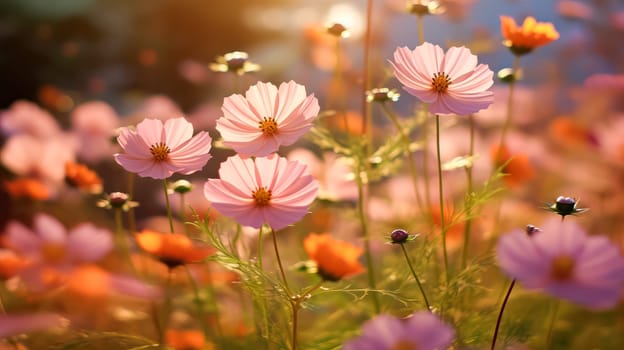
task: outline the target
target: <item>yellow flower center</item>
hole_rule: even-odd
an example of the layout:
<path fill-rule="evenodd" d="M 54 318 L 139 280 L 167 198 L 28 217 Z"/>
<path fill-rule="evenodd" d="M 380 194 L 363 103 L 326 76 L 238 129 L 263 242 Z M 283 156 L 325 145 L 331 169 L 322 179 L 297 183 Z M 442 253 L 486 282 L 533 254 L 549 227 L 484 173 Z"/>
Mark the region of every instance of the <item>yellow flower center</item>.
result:
<path fill-rule="evenodd" d="M 264 187 L 261 187 L 256 190 L 252 192 L 252 196 L 256 202 L 256 206 L 261 207 L 267 206 L 271 200 L 272 194 L 271 190 L 269 190 Z"/>
<path fill-rule="evenodd" d="M 278 125 L 274 118 L 272 117 L 266 117 L 261 121 L 259 123 L 259 127 L 260 129 L 266 136 L 270 136 L 278 132 Z"/>
<path fill-rule="evenodd" d="M 418 345 L 410 341 L 404 340 L 400 340 L 391 347 L 390 350 L 418 350 Z"/>
<path fill-rule="evenodd" d="M 150 152 L 152 155 L 154 160 L 158 162 L 164 161 L 168 159 L 169 157 L 168 155 L 171 151 L 169 147 L 165 144 L 161 142 L 155 144 L 150 147 Z"/>
<path fill-rule="evenodd" d="M 66 258 L 67 253 L 65 245 L 57 243 L 45 243 L 41 248 L 41 253 L 44 259 L 48 262 L 53 264 L 58 263 L 62 261 Z"/>
<path fill-rule="evenodd" d="M 434 78 L 433 76 L 431 84 L 433 90 L 439 93 L 445 93 L 448 89 L 449 85 L 451 84 L 451 80 L 447 73 L 441 72 L 437 72 L 439 73 L 434 73 Z"/>
<path fill-rule="evenodd" d="M 565 255 L 561 255 L 554 258 L 551 264 L 551 275 L 554 279 L 558 281 L 562 281 L 569 280 L 573 275 L 575 263 L 574 259 L 569 256 Z"/>

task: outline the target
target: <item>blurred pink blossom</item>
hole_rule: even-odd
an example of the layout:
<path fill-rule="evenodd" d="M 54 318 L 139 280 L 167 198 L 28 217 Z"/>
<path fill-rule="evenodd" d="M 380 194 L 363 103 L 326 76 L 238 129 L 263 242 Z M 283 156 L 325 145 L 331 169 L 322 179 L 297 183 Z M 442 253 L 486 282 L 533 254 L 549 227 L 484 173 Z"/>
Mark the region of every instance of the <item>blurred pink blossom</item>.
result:
<path fill-rule="evenodd" d="M 33 136 L 26 134 L 11 136 L 2 149 L 0 156 L 2 163 L 11 171 L 19 176 L 36 178 L 46 182 L 59 182 L 64 179 L 66 162 L 75 160 L 75 146 L 72 139 L 68 139 L 59 137 L 44 139 L 38 139 Z"/>
<path fill-rule="evenodd" d="M 624 284 L 624 260 L 617 246 L 613 244 L 605 236 L 588 236 L 576 222 L 570 219 L 563 222 L 556 217 L 546 221 L 538 232 L 530 236 L 523 230 L 517 229 L 505 235 L 499 240 L 496 251 L 499 264 L 507 274 L 521 282 L 527 289 L 543 289 L 546 293 L 595 309 L 611 308 L 619 302 Z"/>
<path fill-rule="evenodd" d="M 320 109 L 318 101 L 313 94 L 306 97 L 306 90 L 304 86 L 292 81 L 280 84 L 279 89 L 273 84 L 260 82 L 248 89 L 245 96 L 235 94 L 225 98 L 222 108 L 224 116 L 217 120 L 217 129 L 223 138 L 225 145 L 244 155 L 263 157 L 277 151 L 281 145 L 288 146 L 294 143 L 312 127 L 313 121 Z"/>
<path fill-rule="evenodd" d="M 590 20 L 593 15 L 593 9 L 588 5 L 584 3 L 579 1 L 567 0 L 561 0 L 556 4 L 557 11 L 561 16 L 569 18 L 585 20 Z"/>
<path fill-rule="evenodd" d="M 358 194 L 357 185 L 355 182 L 354 177 L 346 159 L 338 157 L 336 154 L 328 152 L 323 153 L 323 159 L 319 160 L 317 156 L 312 152 L 303 148 L 298 148 L 288 153 L 287 159 L 297 161 L 307 165 L 310 172 L 319 182 L 319 198 L 334 201 L 344 200 L 353 201 L 357 199 Z"/>
<path fill-rule="evenodd" d="M 493 84 L 493 73 L 487 65 L 481 64 L 477 65 L 477 57 L 464 47 L 451 47 L 446 53 L 438 46 L 427 42 L 411 50 L 406 47 L 397 48 L 394 53 L 394 61 L 390 62 L 397 78 L 408 92 L 429 105 L 429 112 L 436 114 L 450 114 L 467 115 L 486 108 L 493 102 L 493 93 L 488 90 Z"/>
<path fill-rule="evenodd" d="M 112 156 L 116 148 L 111 141 L 114 134 L 114 130 L 120 125 L 119 117 L 115 111 L 106 103 L 99 101 L 94 101 L 81 104 L 74 109 L 71 116 L 72 127 L 77 135 L 80 145 L 78 149 L 78 155 L 84 160 L 88 162 L 95 162 Z"/>
<path fill-rule="evenodd" d="M 207 65 L 203 64 L 191 59 L 187 59 L 178 64 L 178 70 L 181 76 L 186 80 L 194 84 L 200 84 L 205 83 L 208 79 L 209 75 Z"/>
<path fill-rule="evenodd" d="M 68 320 L 57 314 L 49 313 L 35 313 L 33 314 L 16 314 L 0 315 L 0 339 L 6 337 L 30 332 L 48 330 L 56 328 L 65 327 L 69 324 Z"/>
<path fill-rule="evenodd" d="M 615 92 L 624 92 L 624 74 L 593 74 L 585 80 L 585 87 L 592 90 L 598 89 L 603 90 L 609 90 Z"/>
<path fill-rule="evenodd" d="M 183 117 L 184 114 L 178 105 L 168 97 L 164 95 L 155 95 L 145 99 L 141 104 L 138 109 L 133 112 L 130 118 L 132 123 L 145 119 L 154 119 L 165 120 L 173 118 Z"/>
<path fill-rule="evenodd" d="M 118 153 L 114 155 L 116 162 L 129 172 L 138 173 L 139 176 L 157 179 L 164 179 L 169 177 L 174 173 L 191 174 L 202 169 L 210 158 L 211 138 L 204 130 L 193 136 L 193 125 L 184 118 L 174 118 L 164 122 L 157 119 L 145 119 L 136 126 L 136 130 L 132 130 L 128 127 L 122 128 L 118 140 L 125 153 Z"/>
<path fill-rule="evenodd" d="M 90 223 L 84 223 L 72 228 L 68 233 L 64 226 L 54 217 L 40 213 L 35 216 L 32 230 L 16 221 L 8 222 L 6 229 L 6 241 L 7 245 L 25 257 L 30 261 L 30 265 L 18 275 L 31 287 L 37 291 L 49 287 L 53 287 L 63 282 L 65 275 L 77 265 L 98 261 L 111 251 L 113 247 L 112 236 L 108 230 L 99 228 Z"/>
<path fill-rule="evenodd" d="M 343 350 L 382 350 L 405 349 L 432 350 L 441 350 L 450 348 L 455 336 L 455 331 L 435 314 L 425 311 L 419 311 L 404 319 L 385 314 L 379 315 L 365 323 L 362 328 L 362 334 L 344 344 Z"/>
<path fill-rule="evenodd" d="M 0 112 L 0 127 L 5 134 L 11 135 L 23 133 L 31 135 L 37 138 L 46 138 L 58 135 L 61 131 L 59 124 L 53 116 L 47 111 L 41 108 L 35 104 L 28 101 L 20 100 L 13 103 L 8 110 Z"/>
<path fill-rule="evenodd" d="M 220 179 L 208 179 L 204 186 L 204 195 L 221 214 L 232 217 L 242 225 L 259 228 L 265 223 L 269 224 L 273 229 L 278 230 L 298 221 L 308 212 L 308 208 L 316 197 L 318 189 L 318 183 L 307 171 L 307 167 L 299 162 L 289 160 L 276 154 L 272 154 L 267 157 L 248 158 L 244 159 L 237 155 L 229 158 L 221 164 L 219 171 Z"/>

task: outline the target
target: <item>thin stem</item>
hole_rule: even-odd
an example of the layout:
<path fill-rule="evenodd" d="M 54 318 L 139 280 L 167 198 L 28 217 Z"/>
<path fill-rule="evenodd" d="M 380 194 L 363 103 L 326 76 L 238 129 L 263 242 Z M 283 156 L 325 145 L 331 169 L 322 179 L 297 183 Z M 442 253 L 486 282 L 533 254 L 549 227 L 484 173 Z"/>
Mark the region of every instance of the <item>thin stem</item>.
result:
<path fill-rule="evenodd" d="M 423 297 L 426 306 L 428 311 L 432 310 L 425 292 L 419 279 L 413 267 L 406 250 L 404 246 L 404 244 L 398 244 L 400 245 L 408 265 L 411 272 L 417 283 L 419 289 Z"/>
<path fill-rule="evenodd" d="M 372 118 L 369 104 L 366 99 L 366 93 L 370 88 L 370 73 L 369 69 L 370 61 L 370 53 L 372 45 L 372 10 L 373 0 L 367 0 L 366 15 L 366 28 L 364 45 L 363 78 L 363 90 L 361 94 L 362 101 L 363 131 L 369 141 L 372 140 L 372 126 L 371 124 Z M 372 145 L 372 143 L 369 143 L 369 150 Z"/>
<path fill-rule="evenodd" d="M 389 118 L 398 130 L 402 137 L 403 142 L 404 150 L 408 158 L 407 160 L 408 166 L 412 180 L 414 189 L 414 193 L 417 203 L 419 210 L 422 211 L 423 209 L 423 205 L 419 190 L 418 189 L 418 172 L 415 165 L 415 161 L 414 156 L 410 149 L 410 140 L 409 136 L 405 131 L 395 114 L 385 103 L 382 103 L 383 110 L 385 111 Z"/>
<path fill-rule="evenodd" d="M 183 226 L 184 234 L 188 236 L 188 229 L 186 224 L 186 220 L 185 195 L 184 193 L 180 193 L 180 215 Z"/>
<path fill-rule="evenodd" d="M 358 192 L 358 202 L 357 209 L 364 240 L 364 246 L 367 268 L 367 272 L 369 288 L 376 290 L 376 285 L 373 267 L 372 255 L 371 253 L 367 219 L 364 207 L 365 203 L 364 200 L 364 186 L 361 171 L 361 166 L 358 166 L 356 177 Z M 372 297 L 375 312 L 380 313 L 380 305 L 377 294 L 373 292 Z"/>
<path fill-rule="evenodd" d="M 550 348 L 550 346 L 552 338 L 552 334 L 554 327 L 555 322 L 557 318 L 559 308 L 560 304 L 560 300 L 556 299 L 553 309 L 551 320 L 549 325 L 548 330 L 546 341 L 546 349 Z"/>
<path fill-rule="evenodd" d="M 281 276 L 285 286 L 288 294 L 290 295 L 290 289 L 288 284 L 283 266 L 281 260 L 277 243 L 275 231 L 271 228 L 273 243 L 274 248 L 278 264 Z"/>
<path fill-rule="evenodd" d="M 419 45 L 423 44 L 424 42 L 424 31 L 423 16 L 420 14 L 418 14 L 417 17 L 417 33 Z"/>
<path fill-rule="evenodd" d="M 170 231 L 172 233 L 174 233 L 174 230 L 173 221 L 170 203 L 169 199 L 168 188 L 168 184 L 166 179 L 163 179 L 163 187 L 165 195 L 166 205 L 167 214 L 169 223 Z"/>
<path fill-rule="evenodd" d="M 210 337 L 207 325 L 203 316 L 203 303 L 200 297 L 199 288 L 188 266 L 184 265 L 185 270 L 192 287 L 197 307 L 197 315 L 200 320 L 201 325 L 204 333 L 206 337 Z M 220 321 L 218 306 L 216 300 L 216 293 L 212 285 L 212 280 L 209 284 L 214 311 L 216 328 L 218 335 L 221 336 L 222 332 Z M 208 266 L 206 263 L 206 269 Z M 210 273 L 210 269 L 208 272 Z"/>
<path fill-rule="evenodd" d="M 514 77 L 509 84 L 509 91 L 507 103 L 506 114 L 505 120 L 501 132 L 501 136 L 495 160 L 499 159 L 502 148 L 505 143 L 506 136 L 509 129 L 511 125 L 513 108 L 513 98 L 516 78 L 515 77 L 519 69 L 519 56 L 514 56 L 512 71 L 512 76 Z"/>
<path fill-rule="evenodd" d="M 262 315 L 264 328 L 263 331 L 265 336 L 269 339 L 269 323 L 267 309 L 267 298 L 263 298 L 258 302 L 261 308 Z M 261 226 L 258 233 L 257 253 L 257 257 L 258 267 L 263 271 L 263 226 Z"/>
<path fill-rule="evenodd" d="M 342 71 L 341 50 L 341 38 L 336 36 L 335 55 L 336 63 L 334 69 L 334 79 L 336 86 L 337 94 L 337 107 L 338 113 L 342 116 L 344 124 L 344 129 L 348 135 L 350 128 L 345 106 L 345 92 L 343 83 L 342 78 Z"/>
<path fill-rule="evenodd" d="M 444 264 L 447 284 L 449 281 L 449 276 L 448 257 L 446 243 L 446 227 L 445 222 L 443 194 L 442 168 L 441 163 L 440 140 L 440 128 L 439 115 L 436 114 L 436 144 L 437 154 L 438 176 L 439 195 L 440 217 L 440 224 L 442 239 L 443 254 L 444 258 Z"/>
<path fill-rule="evenodd" d="M 138 274 L 134 266 L 132 259 L 131 251 L 129 243 L 124 231 L 122 213 L 122 208 L 114 208 L 115 227 L 116 226 L 115 236 L 117 243 L 118 248 L 119 248 L 127 261 L 128 264 L 135 275 Z"/>
<path fill-rule="evenodd" d="M 128 219 L 128 228 L 130 232 L 136 232 L 136 227 L 135 210 L 133 206 L 130 206 L 130 207 L 127 213 Z M 135 174 L 133 173 L 128 173 L 127 192 L 130 201 L 134 198 L 134 186 Z"/>
<path fill-rule="evenodd" d="M 495 329 L 491 345 L 491 350 L 495 349 L 496 342 L 502 318 L 505 308 L 511 293 L 516 282 L 515 278 L 511 283 L 506 294 L 502 304 L 498 315 Z"/>
<path fill-rule="evenodd" d="M 258 233 L 257 252 L 257 257 L 258 267 L 263 270 L 263 259 L 262 255 L 263 251 L 263 226 L 261 226 Z"/>
<path fill-rule="evenodd" d="M 464 228 L 464 243 L 462 255 L 462 268 L 466 268 L 468 251 L 470 240 L 472 220 L 472 201 L 471 201 L 473 189 L 473 164 L 472 164 L 474 153 L 474 135 L 475 129 L 474 116 L 471 114 L 469 115 L 470 141 L 469 151 L 470 163 L 466 168 L 467 184 L 467 199 L 465 203 L 465 209 L 467 217 Z"/>
<path fill-rule="evenodd" d="M 297 302 L 291 302 L 292 312 L 292 319 L 293 317 L 292 324 L 292 350 L 296 350 L 297 346 L 297 333 L 298 319 L 299 303 Z"/>

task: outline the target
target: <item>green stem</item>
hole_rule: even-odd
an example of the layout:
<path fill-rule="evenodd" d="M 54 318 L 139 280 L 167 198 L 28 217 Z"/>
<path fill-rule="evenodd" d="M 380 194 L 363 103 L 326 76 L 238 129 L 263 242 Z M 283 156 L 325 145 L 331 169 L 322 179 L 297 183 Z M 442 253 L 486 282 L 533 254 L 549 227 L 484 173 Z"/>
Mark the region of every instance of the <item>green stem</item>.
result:
<path fill-rule="evenodd" d="M 264 335 L 268 340 L 269 336 L 269 323 L 267 309 L 267 302 L 266 298 L 262 298 L 262 300 L 258 301 L 261 308 L 262 315 L 264 328 Z M 261 226 L 258 233 L 257 254 L 257 261 L 259 269 L 263 271 L 263 226 Z"/>
<path fill-rule="evenodd" d="M 548 330 L 546 341 L 546 347 L 547 349 L 551 348 L 550 343 L 551 345 L 552 338 L 552 334 L 554 327 L 555 322 L 557 318 L 558 313 L 560 304 L 560 300 L 556 299 L 553 309 L 551 320 L 549 325 Z"/>
<path fill-rule="evenodd" d="M 400 245 L 410 270 L 417 283 L 419 289 L 423 297 L 427 310 L 431 312 L 432 310 L 425 292 L 419 279 L 413 267 L 406 250 L 404 246 L 404 244 L 398 244 Z"/>
<path fill-rule="evenodd" d="M 506 294 L 502 304 L 498 315 L 494 333 L 492 340 L 491 347 L 490 349 L 493 350 L 495 349 L 495 347 L 499 330 L 503 315 L 506 306 L 511 293 L 516 282 L 515 278 L 511 283 Z"/>
<path fill-rule="evenodd" d="M 163 186 L 165 197 L 166 203 L 166 207 L 169 224 L 171 234 L 172 233 L 174 233 L 174 228 L 172 215 L 168 191 L 168 184 L 166 179 L 163 179 Z"/>
<path fill-rule="evenodd" d="M 207 338 L 211 337 L 210 336 L 207 325 L 204 318 L 204 313 L 203 302 L 200 297 L 199 288 L 196 281 L 193 277 L 191 272 L 187 265 L 184 265 L 185 270 L 192 287 L 192 288 L 196 302 L 197 310 L 197 314 L 204 333 Z M 222 331 L 220 321 L 218 306 L 216 300 L 216 293 L 212 285 L 212 281 L 208 284 L 210 289 L 211 297 L 213 302 L 213 306 L 215 318 L 215 322 L 218 335 L 222 337 Z M 208 265 L 206 264 L 206 268 L 208 269 Z M 209 274 L 210 276 L 210 270 L 208 270 Z"/>
<path fill-rule="evenodd" d="M 186 216 L 185 199 L 185 195 L 184 193 L 180 193 L 180 215 L 183 226 L 184 234 L 188 236 L 188 229 L 186 223 Z"/>
<path fill-rule="evenodd" d="M 297 333 L 298 319 L 299 303 L 297 302 L 291 302 L 292 312 L 292 350 L 296 350 L 297 346 Z"/>
<path fill-rule="evenodd" d="M 281 260 L 277 243 L 275 231 L 271 228 L 271 229 L 273 244 L 278 264 L 281 277 L 286 288 L 286 291 L 289 296 L 290 294 L 290 289 L 288 284 L 283 266 Z"/>
<path fill-rule="evenodd" d="M 130 232 L 136 232 L 136 225 L 135 210 L 133 206 L 130 206 L 127 213 L 128 219 L 128 227 Z M 129 200 L 133 200 L 134 196 L 134 187 L 135 173 L 128 173 L 127 191 Z"/>
<path fill-rule="evenodd" d="M 437 154 L 438 176 L 439 197 L 440 215 L 440 223 L 442 240 L 442 244 L 444 260 L 444 263 L 447 285 L 449 281 L 449 276 L 448 257 L 446 243 L 446 230 L 444 210 L 443 182 L 442 179 L 443 175 L 442 171 L 440 145 L 440 126 L 439 115 L 436 114 L 436 144 Z"/>
<path fill-rule="evenodd" d="M 356 179 L 358 191 L 358 203 L 357 208 L 364 241 L 364 246 L 366 262 L 369 288 L 376 291 L 376 285 L 373 266 L 372 256 L 370 246 L 370 239 L 368 229 L 367 217 L 364 208 L 364 186 L 361 171 L 362 173 L 361 164 L 360 164 L 357 169 Z M 373 292 L 372 297 L 375 313 L 380 313 L 380 305 L 377 294 Z"/>
<path fill-rule="evenodd" d="M 469 152 L 470 162 L 469 166 L 465 168 L 467 179 L 467 198 L 465 202 L 465 209 L 467 217 L 464 229 L 464 244 L 462 254 L 462 268 L 465 268 L 467 264 L 467 258 L 470 239 L 472 220 L 472 204 L 473 180 L 473 170 L 474 142 L 474 136 L 475 128 L 474 117 L 471 113 L 469 116 L 470 134 L 470 141 Z"/>
<path fill-rule="evenodd" d="M 115 208 L 114 211 L 115 224 L 116 228 L 115 234 L 118 247 L 126 259 L 128 264 L 136 276 L 136 270 L 133 263 L 129 243 L 124 231 L 122 213 L 122 208 Z"/>
<path fill-rule="evenodd" d="M 501 132 L 501 136 L 500 141 L 498 145 L 497 156 L 495 157 L 495 161 L 498 161 L 500 152 L 502 148 L 505 143 L 506 136 L 509 129 L 511 125 L 513 108 L 513 98 L 515 87 L 516 75 L 519 69 L 519 56 L 514 56 L 512 71 L 513 78 L 509 84 L 509 91 L 506 110 L 506 115 L 504 123 Z"/>
<path fill-rule="evenodd" d="M 423 205 L 419 190 L 418 189 L 418 172 L 416 168 L 415 161 L 413 154 L 410 149 L 410 140 L 409 136 L 405 131 L 396 115 L 393 112 L 385 103 L 382 103 L 383 110 L 384 110 L 389 118 L 402 136 L 404 151 L 408 157 L 407 161 L 414 188 L 414 193 L 417 203 L 419 210 L 422 211 L 423 209 Z"/>

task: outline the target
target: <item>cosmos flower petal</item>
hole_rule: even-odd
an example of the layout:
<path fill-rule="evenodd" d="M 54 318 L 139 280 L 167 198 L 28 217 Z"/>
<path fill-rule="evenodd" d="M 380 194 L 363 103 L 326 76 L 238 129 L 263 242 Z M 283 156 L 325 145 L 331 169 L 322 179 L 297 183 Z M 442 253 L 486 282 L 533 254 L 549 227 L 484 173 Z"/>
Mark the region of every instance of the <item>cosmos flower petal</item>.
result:
<path fill-rule="evenodd" d="M 287 117 L 293 114 L 293 112 L 306 100 L 306 92 L 304 87 L 291 80 L 287 83 L 285 82 L 280 84 L 277 95 L 278 97 L 279 95 L 277 108 L 273 115 L 278 123 L 282 124 Z"/>
<path fill-rule="evenodd" d="M 163 125 L 161 120 L 155 119 L 144 119 L 143 121 L 136 125 L 136 132 L 144 141 L 146 145 L 152 145 L 166 141 L 164 137 L 163 130 Z"/>
<path fill-rule="evenodd" d="M 55 218 L 49 215 L 45 214 L 37 214 L 34 219 L 33 225 L 35 230 L 43 240 L 47 242 L 62 243 L 66 242 L 66 230 L 64 226 Z"/>
<path fill-rule="evenodd" d="M 89 223 L 83 223 L 72 229 L 69 233 L 69 237 L 67 241 L 67 249 L 71 259 L 77 262 L 94 262 L 99 260 L 102 258 L 112 250 L 114 245 L 111 233 L 107 230 L 98 228 Z"/>
<path fill-rule="evenodd" d="M 246 91 L 246 98 L 255 114 L 259 116 L 260 118 L 271 117 L 275 118 L 279 101 L 278 100 L 278 90 L 276 86 L 270 83 L 258 82 L 253 89 L 251 88 Z"/>
<path fill-rule="evenodd" d="M 183 118 L 173 118 L 165 121 L 164 125 L 165 143 L 172 151 L 176 149 L 187 141 L 193 137 L 193 128 L 192 124 Z"/>
<path fill-rule="evenodd" d="M 462 47 L 450 47 L 444 56 L 440 69 L 442 71 L 449 75 L 454 84 L 456 78 L 466 75 L 475 70 L 477 66 L 477 56 L 472 54 L 469 49 Z"/>
<path fill-rule="evenodd" d="M 16 221 L 10 221 L 6 227 L 6 234 L 7 244 L 12 248 L 25 255 L 31 255 L 38 252 L 41 243 L 37 236 L 27 227 Z"/>

